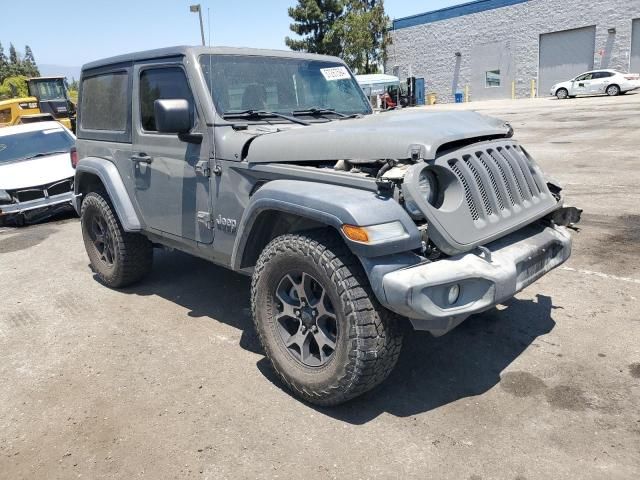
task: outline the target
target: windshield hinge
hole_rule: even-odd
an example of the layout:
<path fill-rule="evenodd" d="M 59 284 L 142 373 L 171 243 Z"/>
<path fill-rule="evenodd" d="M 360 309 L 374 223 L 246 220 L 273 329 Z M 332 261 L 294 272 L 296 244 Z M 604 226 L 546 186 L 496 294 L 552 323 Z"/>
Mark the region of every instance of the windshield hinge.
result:
<path fill-rule="evenodd" d="M 206 228 L 210 230 L 214 228 L 214 224 L 212 220 L 211 214 L 208 212 L 202 211 L 198 211 L 197 214 L 197 222 L 201 224 L 205 225 Z"/>
<path fill-rule="evenodd" d="M 197 175 L 199 175 L 209 177 L 211 176 L 211 169 L 209 164 L 209 160 L 202 160 L 198 162 L 197 162 L 195 166 L 195 171 Z"/>

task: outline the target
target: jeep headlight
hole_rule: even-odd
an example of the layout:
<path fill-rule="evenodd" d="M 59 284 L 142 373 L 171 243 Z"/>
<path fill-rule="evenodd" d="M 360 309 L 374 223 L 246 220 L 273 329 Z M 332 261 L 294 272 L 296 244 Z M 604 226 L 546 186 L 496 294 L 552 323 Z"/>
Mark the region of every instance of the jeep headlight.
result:
<path fill-rule="evenodd" d="M 12 202 L 12 198 L 10 194 L 7 191 L 3 190 L 0 189 L 0 203 L 10 203 Z"/>
<path fill-rule="evenodd" d="M 416 182 L 417 189 L 410 189 L 419 194 L 422 200 L 431 205 L 436 204 L 438 197 L 438 182 L 434 173 L 426 166 L 420 170 L 416 180 L 416 176 L 405 176 L 405 182 Z M 403 191 L 405 199 L 405 207 L 407 211 L 414 220 L 421 220 L 425 218 L 423 213 L 416 202 L 413 198 L 406 187 Z"/>
<path fill-rule="evenodd" d="M 436 191 L 437 185 L 435 176 L 432 172 L 425 168 L 420 173 L 418 181 L 418 187 L 421 194 L 428 204 L 433 204 L 435 201 L 437 192 Z"/>

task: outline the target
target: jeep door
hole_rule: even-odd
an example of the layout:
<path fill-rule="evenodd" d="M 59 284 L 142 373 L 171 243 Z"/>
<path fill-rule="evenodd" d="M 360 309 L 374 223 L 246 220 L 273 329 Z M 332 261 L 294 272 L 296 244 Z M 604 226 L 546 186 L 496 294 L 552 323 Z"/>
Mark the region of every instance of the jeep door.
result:
<path fill-rule="evenodd" d="M 206 129 L 181 59 L 170 61 L 136 64 L 134 68 L 133 135 L 133 146 L 131 159 L 136 203 L 147 227 L 174 237 L 178 240 L 190 240 L 210 244 L 213 240 L 213 230 L 209 228 L 207 222 L 211 204 L 209 179 L 206 168 L 201 167 L 208 165 L 210 148 Z M 159 133 L 156 128 L 154 102 L 159 99 L 186 99 L 189 103 L 192 116 L 192 133 L 202 133 L 202 143 L 190 143 L 180 140 L 177 134 Z"/>

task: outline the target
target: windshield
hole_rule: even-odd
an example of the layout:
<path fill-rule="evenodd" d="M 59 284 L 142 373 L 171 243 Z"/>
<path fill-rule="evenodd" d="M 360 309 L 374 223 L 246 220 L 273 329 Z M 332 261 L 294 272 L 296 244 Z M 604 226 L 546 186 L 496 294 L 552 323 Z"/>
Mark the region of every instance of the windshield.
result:
<path fill-rule="evenodd" d="M 46 80 L 32 80 L 30 87 L 30 94 L 37 97 L 41 101 L 58 100 L 62 100 L 66 99 L 65 86 L 62 79 L 48 79 Z"/>
<path fill-rule="evenodd" d="M 0 136 L 0 165 L 12 162 L 23 160 L 37 156 L 42 156 L 58 152 L 68 152 L 74 146 L 75 142 L 72 136 L 62 129 L 53 127 L 49 129 L 5 135 Z"/>
<path fill-rule="evenodd" d="M 256 56 L 218 55 L 201 55 L 200 63 L 217 111 L 221 115 L 233 111 L 260 110 L 290 115 L 297 111 L 315 109 L 330 109 L 345 115 L 364 114 L 372 113 L 370 107 L 355 79 L 344 65 L 334 62 L 287 58 Z"/>

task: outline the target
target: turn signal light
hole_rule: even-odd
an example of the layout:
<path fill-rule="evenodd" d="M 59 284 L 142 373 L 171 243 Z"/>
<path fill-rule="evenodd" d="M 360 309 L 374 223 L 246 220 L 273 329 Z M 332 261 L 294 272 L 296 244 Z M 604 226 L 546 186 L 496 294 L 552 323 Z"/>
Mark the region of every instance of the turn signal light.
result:
<path fill-rule="evenodd" d="M 74 169 L 76 168 L 78 161 L 78 156 L 77 152 L 76 147 L 72 147 L 70 151 L 70 154 L 71 164 Z"/>
<path fill-rule="evenodd" d="M 342 225 L 342 230 L 345 236 L 350 240 L 360 243 L 372 245 L 408 238 L 409 235 L 400 221 L 394 221 L 386 223 L 362 227 L 346 224 Z"/>
<path fill-rule="evenodd" d="M 342 226 L 343 233 L 351 240 L 362 243 L 369 243 L 369 237 L 367 231 L 361 227 L 346 224 Z"/>

